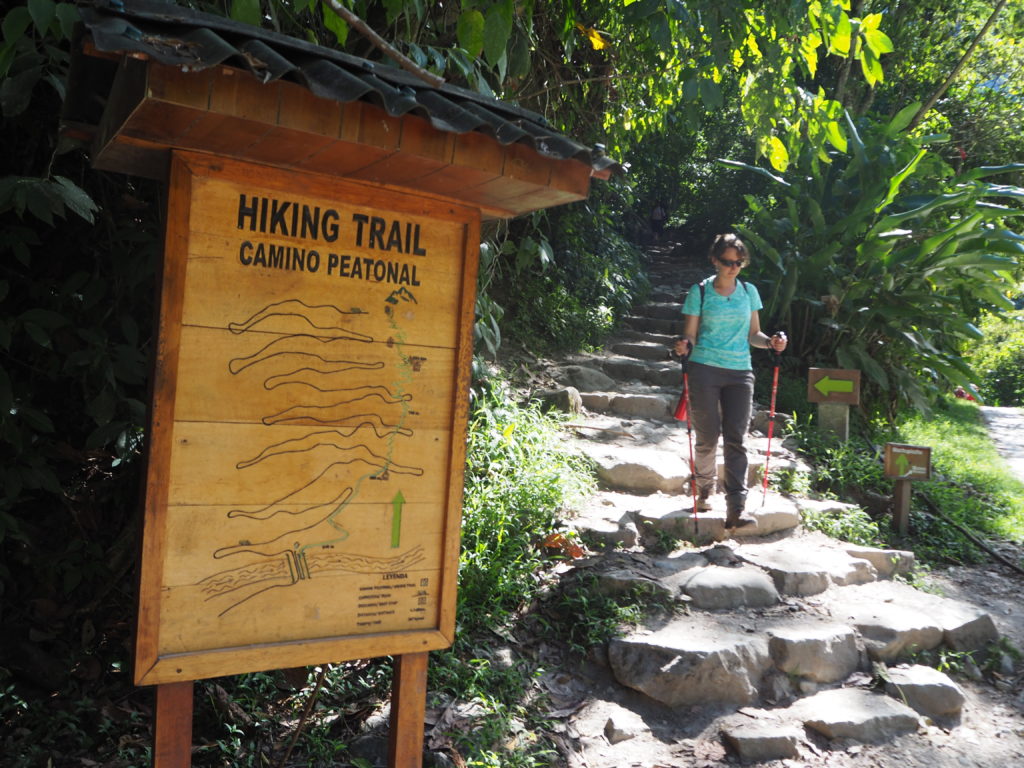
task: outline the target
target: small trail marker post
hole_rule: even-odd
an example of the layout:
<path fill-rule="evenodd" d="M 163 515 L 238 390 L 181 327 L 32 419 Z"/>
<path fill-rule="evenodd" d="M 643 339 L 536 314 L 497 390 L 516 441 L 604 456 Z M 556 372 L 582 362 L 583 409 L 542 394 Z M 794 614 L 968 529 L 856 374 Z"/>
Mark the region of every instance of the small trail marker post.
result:
<path fill-rule="evenodd" d="M 418 768 L 422 763 L 428 653 L 453 643 L 474 312 L 481 219 L 502 219 L 588 198 L 591 178 L 610 178 L 615 161 L 547 129 L 540 115 L 454 87 L 427 85 L 410 75 L 177 5 L 114 0 L 77 9 L 85 27 L 73 53 L 63 124 L 68 139 L 89 146 L 93 168 L 165 181 L 168 194 L 148 451 L 134 668 L 135 684 L 156 687 L 154 767 L 185 768 L 190 765 L 194 680 L 389 655 L 395 657 L 389 766 Z M 181 46 L 183 31 L 194 32 L 203 44 Z"/>
<path fill-rule="evenodd" d="M 885 445 L 884 470 L 886 476 L 895 478 L 893 527 L 902 537 L 908 533 L 911 493 L 911 482 L 915 480 L 930 480 L 930 447 L 891 443 Z"/>
<path fill-rule="evenodd" d="M 860 371 L 847 369 L 827 369 L 811 368 L 808 372 L 807 400 L 818 404 L 819 430 L 825 433 L 834 435 L 844 442 L 849 438 L 849 406 L 860 404 Z"/>

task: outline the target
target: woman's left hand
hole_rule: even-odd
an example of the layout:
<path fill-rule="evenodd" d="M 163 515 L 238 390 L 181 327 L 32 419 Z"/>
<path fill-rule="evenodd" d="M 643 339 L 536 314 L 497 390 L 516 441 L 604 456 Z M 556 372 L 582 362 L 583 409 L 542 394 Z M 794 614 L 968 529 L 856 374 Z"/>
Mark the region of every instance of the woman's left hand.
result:
<path fill-rule="evenodd" d="M 784 351 L 788 343 L 788 340 L 784 332 L 779 332 L 770 337 L 769 342 L 769 347 L 776 353 L 780 353 Z"/>

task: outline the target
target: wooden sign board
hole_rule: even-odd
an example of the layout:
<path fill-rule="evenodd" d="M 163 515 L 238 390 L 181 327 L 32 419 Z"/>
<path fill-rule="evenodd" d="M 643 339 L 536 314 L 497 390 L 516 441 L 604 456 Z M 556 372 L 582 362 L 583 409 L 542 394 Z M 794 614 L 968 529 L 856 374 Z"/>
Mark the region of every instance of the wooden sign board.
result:
<path fill-rule="evenodd" d="M 450 646 L 453 633 L 479 222 L 477 209 L 386 189 L 193 153 L 174 153 L 172 159 L 146 503 L 135 682 L 147 685 L 366 657 L 422 652 Z"/>
<path fill-rule="evenodd" d="M 909 480 L 930 480 L 930 461 L 931 447 L 917 446 L 894 443 L 887 443 L 885 447 L 884 462 L 884 474 L 888 477 Z"/>
<path fill-rule="evenodd" d="M 810 368 L 808 372 L 808 379 L 807 398 L 810 403 L 829 403 L 853 405 L 858 405 L 860 401 L 860 370 Z"/>

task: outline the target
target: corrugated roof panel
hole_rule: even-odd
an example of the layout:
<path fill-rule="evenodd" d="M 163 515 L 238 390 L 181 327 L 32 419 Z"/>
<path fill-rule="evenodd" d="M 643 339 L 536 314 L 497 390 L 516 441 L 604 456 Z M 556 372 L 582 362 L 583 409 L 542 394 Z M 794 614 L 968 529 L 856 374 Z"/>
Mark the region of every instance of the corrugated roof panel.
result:
<path fill-rule="evenodd" d="M 591 149 L 549 128 L 541 115 L 447 84 L 436 88 L 395 67 L 385 66 L 245 24 L 155 0 L 97 0 L 92 7 L 81 7 L 79 11 L 97 49 L 102 52 L 144 54 L 160 63 L 196 72 L 223 64 L 247 69 L 263 84 L 282 78 L 301 83 L 317 97 L 341 102 L 368 101 L 384 108 L 393 118 L 412 113 L 428 119 L 437 130 L 456 133 L 483 132 L 503 144 L 524 143 L 548 158 L 582 160 L 598 171 L 622 169 L 619 164 L 605 156 L 600 146 Z"/>

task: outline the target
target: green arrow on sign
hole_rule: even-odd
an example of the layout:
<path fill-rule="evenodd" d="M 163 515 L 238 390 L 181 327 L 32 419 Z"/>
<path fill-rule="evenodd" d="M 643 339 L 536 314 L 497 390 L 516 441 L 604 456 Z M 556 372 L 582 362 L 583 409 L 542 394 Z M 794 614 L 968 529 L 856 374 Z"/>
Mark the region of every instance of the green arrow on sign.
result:
<path fill-rule="evenodd" d="M 899 475 L 904 476 L 909 473 L 910 463 L 906 455 L 898 454 L 894 462 Z"/>
<path fill-rule="evenodd" d="M 401 525 L 402 517 L 402 508 L 405 502 L 405 499 L 400 489 L 392 499 L 392 518 L 391 547 L 396 548 L 400 546 Z"/>
<path fill-rule="evenodd" d="M 827 375 L 820 379 L 814 384 L 814 388 L 826 397 L 834 393 L 852 393 L 854 384 L 853 380 L 833 379 Z"/>

